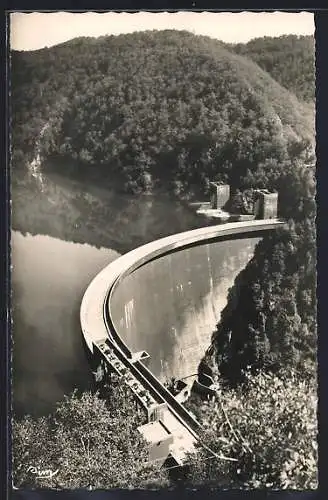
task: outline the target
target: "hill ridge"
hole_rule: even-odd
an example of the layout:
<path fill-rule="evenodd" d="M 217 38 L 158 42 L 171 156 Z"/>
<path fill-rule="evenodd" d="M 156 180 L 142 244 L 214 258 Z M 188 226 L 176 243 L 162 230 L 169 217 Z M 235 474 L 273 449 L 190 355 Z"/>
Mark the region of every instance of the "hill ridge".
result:
<path fill-rule="evenodd" d="M 13 140 L 16 157 L 33 156 L 33 142 L 46 121 L 52 124 L 44 135 L 41 154 L 44 158 L 57 156 L 87 164 L 107 165 L 100 175 L 122 174 L 130 189 L 145 189 L 144 171 L 156 178 L 161 170 L 184 189 L 199 182 L 205 190 L 210 178 L 217 176 L 232 183 L 247 184 L 246 171 L 256 169 L 268 156 L 268 133 L 277 144 L 277 154 L 288 154 L 287 142 L 314 142 L 314 113 L 310 105 L 302 103 L 255 63 L 227 49 L 222 42 L 185 31 L 165 30 L 139 32 L 95 39 L 82 38 L 68 42 L 36 54 L 13 54 Z M 232 179 L 228 172 L 232 166 L 243 163 L 243 173 Z M 226 173 L 218 172 L 222 163 L 227 164 Z"/>

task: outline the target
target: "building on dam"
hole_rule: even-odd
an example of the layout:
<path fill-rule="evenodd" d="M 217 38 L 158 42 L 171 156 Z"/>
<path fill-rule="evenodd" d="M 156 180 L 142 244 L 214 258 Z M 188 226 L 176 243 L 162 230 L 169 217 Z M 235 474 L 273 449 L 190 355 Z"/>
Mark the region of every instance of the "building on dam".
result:
<path fill-rule="evenodd" d="M 276 219 L 278 211 L 278 192 L 270 192 L 266 189 L 253 189 L 253 196 L 254 204 L 252 213 L 231 213 L 227 208 L 232 202 L 230 185 L 217 182 L 210 182 L 210 201 L 201 203 L 197 202 L 189 205 L 196 207 L 196 212 L 207 217 L 218 219 L 222 222 L 261 219 Z"/>
<path fill-rule="evenodd" d="M 274 219 L 277 217 L 278 209 L 278 192 L 270 192 L 265 189 L 260 189 L 256 191 L 256 199 L 254 209 L 254 215 L 256 219 Z"/>

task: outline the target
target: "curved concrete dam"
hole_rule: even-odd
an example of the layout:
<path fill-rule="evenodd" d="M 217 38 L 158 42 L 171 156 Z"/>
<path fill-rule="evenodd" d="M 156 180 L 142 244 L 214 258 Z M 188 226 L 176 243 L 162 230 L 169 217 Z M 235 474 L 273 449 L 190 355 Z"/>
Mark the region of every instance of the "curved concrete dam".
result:
<path fill-rule="evenodd" d="M 210 344 L 212 334 L 220 320 L 221 312 L 226 305 L 229 288 L 233 286 L 236 277 L 253 256 L 255 247 L 260 239 L 255 236 L 224 241 L 211 241 L 170 253 L 155 259 L 138 268 L 119 282 L 111 294 L 111 320 L 117 332 L 132 352 L 146 350 L 151 357 L 145 362 L 152 373 L 163 383 L 171 378 L 185 378 L 197 372 L 198 365 Z"/>
<path fill-rule="evenodd" d="M 80 318 L 82 330 L 88 348 L 93 352 L 95 344 L 108 338 L 114 341 L 127 358 L 131 358 L 133 351 L 148 350 L 152 357 L 152 368 L 158 377 L 172 376 L 173 368 L 182 371 L 179 376 L 186 376 L 181 360 L 190 360 L 187 371 L 192 366 L 191 357 L 199 356 L 196 351 L 209 344 L 211 333 L 219 320 L 221 312 L 226 303 L 228 290 L 237 275 L 252 257 L 256 243 L 266 234 L 284 225 L 283 221 L 268 219 L 223 224 L 206 227 L 172 235 L 149 243 L 127 253 L 112 262 L 106 267 L 92 280 L 83 297 L 80 310 Z M 189 351 L 184 352 L 189 345 Z"/>
<path fill-rule="evenodd" d="M 91 352 L 99 350 L 109 368 L 123 377 L 148 415 L 148 425 L 163 425 L 171 442 L 170 447 L 163 451 L 163 458 L 171 455 L 177 463 L 182 463 L 186 452 L 192 450 L 199 437 L 200 424 L 166 388 L 161 381 L 170 376 L 183 378 L 196 369 L 202 355 L 210 341 L 211 334 L 219 318 L 220 313 L 225 304 L 228 289 L 233 283 L 235 277 L 252 256 L 256 243 L 266 233 L 285 223 L 269 219 L 210 226 L 169 236 L 142 246 L 120 257 L 108 265 L 92 280 L 83 297 L 80 312 L 81 327 L 87 345 Z M 141 352 L 147 349 L 152 356 L 146 360 Z M 155 449 L 162 441 L 154 440 Z"/>

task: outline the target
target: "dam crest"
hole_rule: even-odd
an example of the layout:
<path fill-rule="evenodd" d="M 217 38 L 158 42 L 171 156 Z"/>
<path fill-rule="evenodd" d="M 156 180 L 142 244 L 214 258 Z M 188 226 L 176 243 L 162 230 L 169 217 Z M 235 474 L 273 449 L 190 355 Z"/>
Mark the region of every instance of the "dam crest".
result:
<path fill-rule="evenodd" d="M 138 301 L 142 294 L 140 288 L 131 286 L 131 279 L 139 273 L 144 272 L 165 257 L 175 258 L 178 254 L 187 262 L 189 252 L 206 249 L 204 256 L 199 262 L 199 266 L 190 266 L 187 283 L 190 288 L 184 293 L 184 286 L 171 280 L 171 288 L 176 290 L 171 296 L 187 297 L 190 303 L 195 302 L 198 296 L 193 297 L 188 290 L 193 288 L 192 275 L 204 276 L 213 290 L 212 273 L 206 274 L 204 262 L 211 266 L 211 248 L 218 248 L 226 243 L 227 247 L 225 259 L 231 261 L 231 242 L 238 240 L 258 242 L 264 235 L 282 226 L 284 222 L 274 219 L 266 219 L 229 223 L 205 227 L 172 235 L 149 243 L 128 252 L 109 264 L 92 280 L 83 297 L 80 310 L 80 319 L 82 331 L 86 344 L 93 355 L 100 359 L 105 372 L 114 372 L 128 384 L 138 403 L 145 411 L 148 423 L 138 429 L 150 444 L 150 460 L 167 460 L 176 464 L 182 464 L 186 453 L 193 450 L 198 437 L 201 426 L 194 416 L 183 407 L 182 401 L 188 394 L 188 389 L 180 398 L 174 396 L 164 385 L 161 376 L 163 361 L 153 348 L 149 355 L 147 348 L 133 341 L 138 335 Z M 150 322 L 152 332 L 145 338 L 156 344 L 156 323 L 153 318 Z M 245 252 L 239 264 L 242 268 L 250 258 L 250 253 Z M 160 298 L 156 299 L 156 281 L 151 296 L 161 305 Z M 244 244 L 235 247 L 236 254 L 243 251 Z M 172 324 L 173 336 L 177 337 L 177 326 Z M 143 290 L 147 290 L 150 282 L 147 278 Z M 168 318 L 171 305 L 164 317 Z M 176 269 L 183 267 L 180 263 Z"/>

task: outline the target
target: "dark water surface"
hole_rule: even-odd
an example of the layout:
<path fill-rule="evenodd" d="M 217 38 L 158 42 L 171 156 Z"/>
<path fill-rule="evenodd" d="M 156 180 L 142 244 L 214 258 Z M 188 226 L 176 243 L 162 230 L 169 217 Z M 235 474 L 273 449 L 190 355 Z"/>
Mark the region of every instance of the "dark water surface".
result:
<path fill-rule="evenodd" d="M 57 175 L 43 176 L 42 183 L 24 174 L 16 174 L 13 183 L 12 251 L 13 359 L 13 404 L 15 413 L 41 415 L 53 410 L 55 403 L 75 388 L 86 389 L 91 385 L 91 374 L 83 344 L 79 318 L 79 310 L 83 293 L 94 276 L 106 265 L 119 255 L 147 242 L 174 233 L 188 230 L 208 224 L 191 210 L 165 193 L 142 196 L 121 195 L 109 189 Z M 236 241 L 204 245 L 163 257 L 138 270 L 125 280 L 115 296 L 115 318 L 128 344 L 134 349 L 145 349 L 151 354 L 150 367 L 162 380 L 171 376 L 182 377 L 195 370 L 207 346 L 226 301 L 228 290 L 238 273 L 252 256 L 255 240 Z"/>
<path fill-rule="evenodd" d="M 143 244 L 165 236 L 210 224 L 209 219 L 196 215 L 194 210 L 167 193 L 164 189 L 151 195 L 130 195 L 110 187 L 70 178 L 65 178 L 58 174 L 43 176 L 42 185 L 29 175 L 19 172 L 15 174 L 12 192 L 12 222 L 13 228 L 23 233 L 44 234 L 68 241 L 79 243 L 88 243 L 97 247 L 111 248 L 122 254 Z"/>
<path fill-rule="evenodd" d="M 13 323 L 12 328 L 14 345 L 13 350 L 13 404 L 15 412 L 19 415 L 26 413 L 38 415 L 51 411 L 55 402 L 60 400 L 75 388 L 86 389 L 90 387 L 91 375 L 83 345 L 79 319 L 79 308 L 84 291 L 94 276 L 106 265 L 118 256 L 115 251 L 62 241 L 48 236 L 24 236 L 15 230 L 12 234 L 12 313 Z"/>

